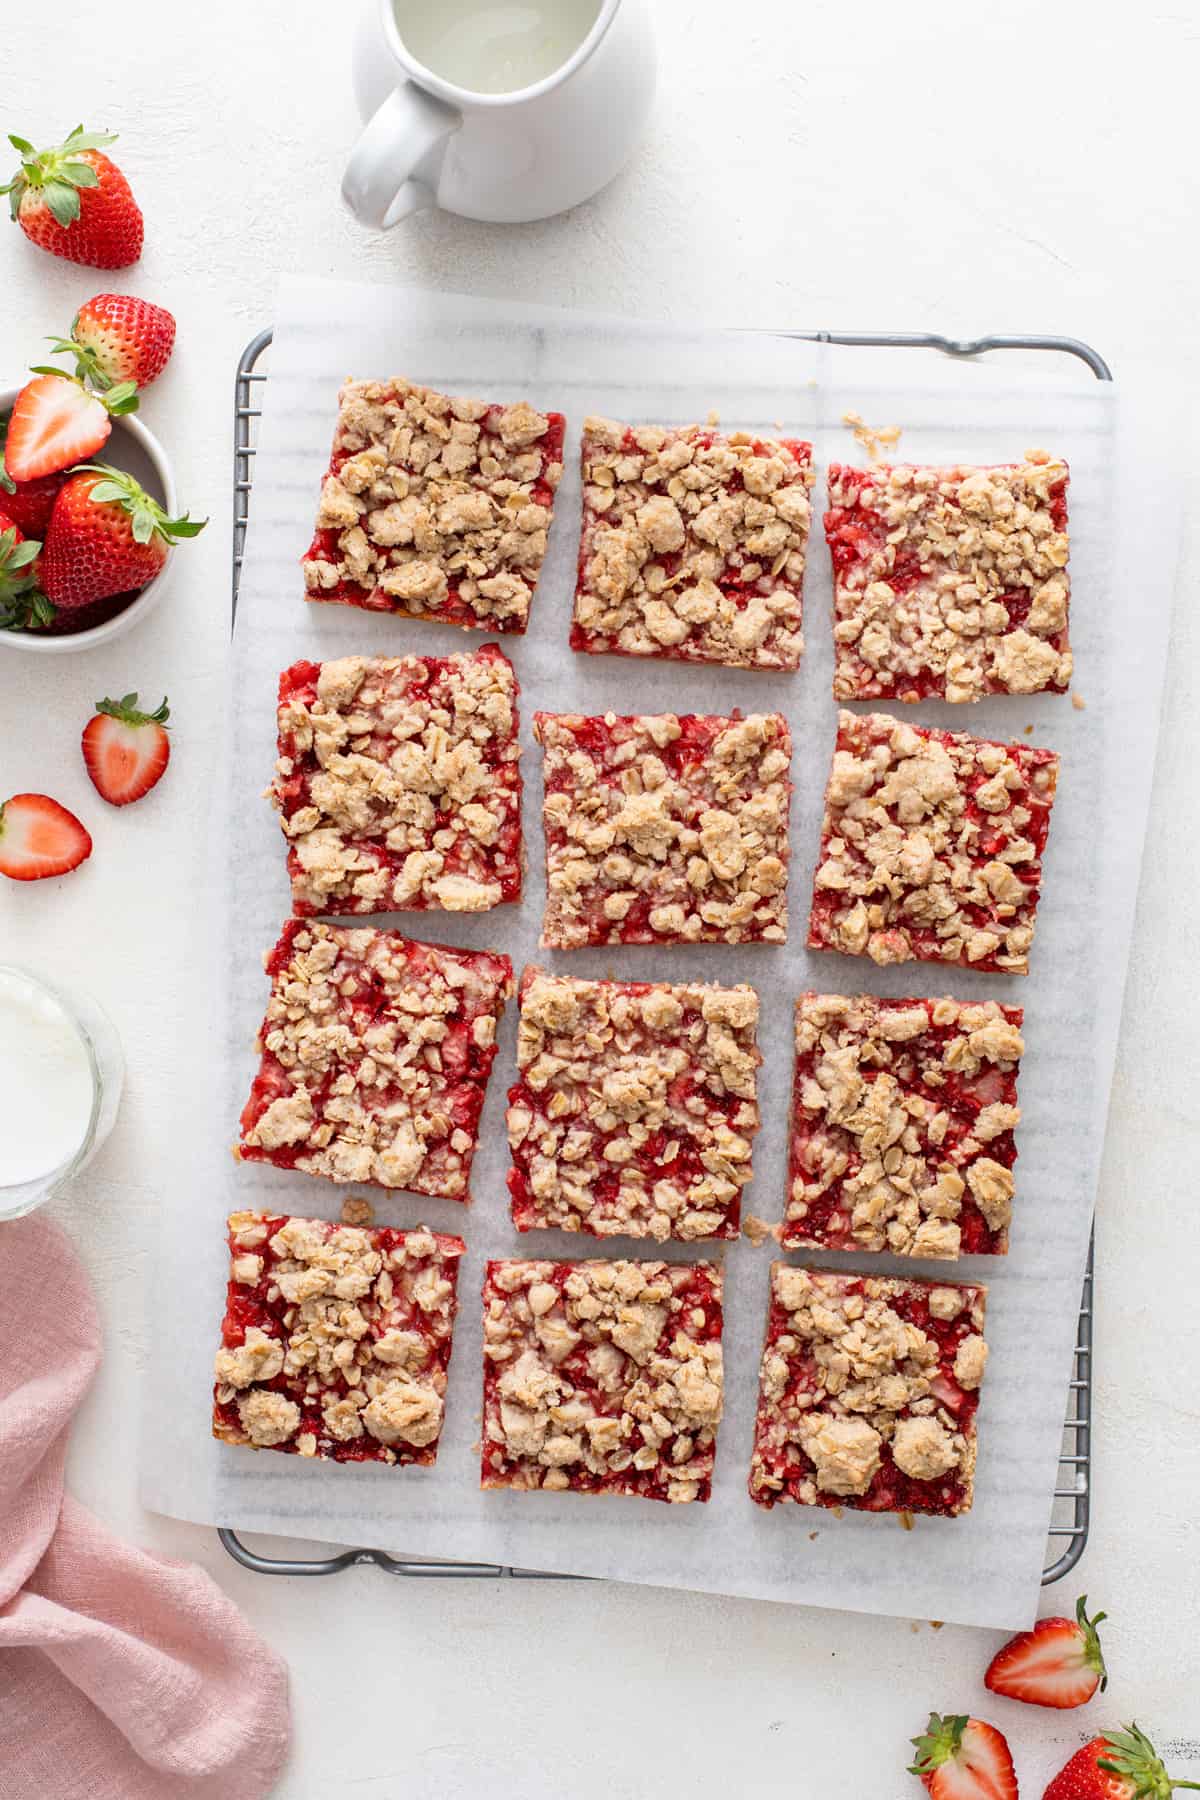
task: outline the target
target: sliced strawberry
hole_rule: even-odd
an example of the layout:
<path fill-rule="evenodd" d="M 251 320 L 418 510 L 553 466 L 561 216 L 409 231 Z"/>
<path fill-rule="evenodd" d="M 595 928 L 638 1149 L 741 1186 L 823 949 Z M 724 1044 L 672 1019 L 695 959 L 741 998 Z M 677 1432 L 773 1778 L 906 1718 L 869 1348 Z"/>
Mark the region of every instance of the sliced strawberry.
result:
<path fill-rule="evenodd" d="M 10 517 L 0 511 L 0 630 L 22 630 L 42 628 L 54 618 L 54 608 L 40 589 L 34 567 L 41 548 L 40 542 L 27 539 Z"/>
<path fill-rule="evenodd" d="M 29 881 L 62 875 L 78 867 L 92 852 L 92 839 L 78 818 L 52 799 L 41 794 L 18 794 L 0 807 L 0 873 L 15 880 Z"/>
<path fill-rule="evenodd" d="M 964 1715 L 941 1717 L 931 1713 L 927 1732 L 912 1740 L 918 1754 L 909 1772 L 918 1776 L 935 1800 L 1017 1800 L 1018 1788 L 1013 1762 L 1006 1739 L 993 1725 Z"/>
<path fill-rule="evenodd" d="M 74 355 L 77 374 L 103 392 L 119 383 L 130 382 L 143 390 L 159 376 L 169 360 L 176 335 L 176 320 L 165 308 L 131 295 L 101 293 L 82 304 L 74 319 L 70 338 L 52 338 L 53 354 Z"/>
<path fill-rule="evenodd" d="M 1120 1730 L 1103 1733 L 1076 1752 L 1045 1789 L 1043 1800 L 1167 1800 L 1176 1790 L 1200 1791 L 1200 1783 L 1170 1778 L 1151 1743 L 1134 1723 Z"/>
<path fill-rule="evenodd" d="M 58 371 L 43 369 L 18 393 L 8 423 L 4 457 L 8 474 L 15 482 L 25 482 L 63 470 L 88 459 L 107 440 L 111 432 L 111 417 L 137 409 L 136 390 L 127 382 L 101 398 L 85 389 L 81 382 Z"/>
<path fill-rule="evenodd" d="M 116 701 L 106 698 L 97 703 L 97 711 L 82 734 L 82 751 L 89 776 L 100 795 L 113 806 L 124 806 L 141 798 L 159 781 L 169 762 L 170 746 L 166 728 L 169 710 L 166 698 L 154 713 L 139 711 L 136 691 Z"/>
<path fill-rule="evenodd" d="M 1107 1675 L 1097 1628 L 1107 1615 L 1101 1613 L 1088 1619 L 1085 1596 L 1078 1599 L 1075 1620 L 1059 1617 L 1040 1620 L 1033 1629 L 1015 1637 L 1000 1650 L 985 1673 L 985 1685 L 994 1692 L 1025 1703 L 1063 1709 L 1082 1706 L 1107 1685 Z"/>
<path fill-rule="evenodd" d="M 147 585 L 164 565 L 168 548 L 180 538 L 195 536 L 206 522 L 183 518 L 171 519 L 128 473 L 102 465 L 85 465 L 72 473 L 56 501 L 39 566 L 44 592 L 60 610 L 74 611 L 111 596 L 139 590 Z"/>
<path fill-rule="evenodd" d="M 44 539 L 54 502 L 65 478 L 64 471 L 29 482 L 17 483 L 9 473 L 4 458 L 9 414 L 0 414 L 0 508 L 27 538 Z"/>

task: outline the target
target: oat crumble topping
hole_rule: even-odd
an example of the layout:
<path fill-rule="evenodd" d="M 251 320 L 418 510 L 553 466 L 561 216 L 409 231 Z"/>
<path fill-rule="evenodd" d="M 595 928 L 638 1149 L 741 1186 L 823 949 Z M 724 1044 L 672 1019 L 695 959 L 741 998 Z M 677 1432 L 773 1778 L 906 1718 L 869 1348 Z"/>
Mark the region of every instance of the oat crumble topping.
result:
<path fill-rule="evenodd" d="M 406 939 L 398 933 L 290 920 L 265 963 L 273 988 L 257 1045 L 262 1061 L 242 1116 L 241 1159 L 262 1161 L 340 1182 L 364 1183 L 465 1200 L 499 1018 L 513 989 L 511 962 L 499 953 L 456 950 Z"/>
<path fill-rule="evenodd" d="M 809 947 L 868 956 L 881 966 L 915 959 L 956 963 L 996 972 L 1026 973 L 1040 889 L 1041 866 L 1058 772 L 1058 755 L 1046 750 L 907 725 L 884 714 L 856 715 L 842 711 L 827 791 L 808 936 Z"/>
<path fill-rule="evenodd" d="M 811 444 L 795 440 L 765 441 L 742 431 L 725 436 L 708 427 L 630 426 L 591 416 L 584 423 L 582 444 L 583 516 L 572 642 L 576 650 L 705 662 L 757 669 L 795 670 L 802 654 L 802 583 L 810 518 Z"/>
<path fill-rule="evenodd" d="M 443 395 L 400 378 L 381 381 L 347 381 L 341 391 L 330 467 L 323 484 L 314 540 L 303 561 L 308 599 L 330 601 L 504 632 L 523 632 L 546 549 L 554 492 L 561 478 L 564 419 L 559 413 L 541 414 L 524 401 L 508 406 Z"/>
<path fill-rule="evenodd" d="M 798 1268 L 779 1262 L 772 1265 L 770 1302 L 760 1374 L 760 1394 L 749 1486 L 751 1497 L 766 1508 L 782 1501 L 873 1511 L 953 1515 L 968 1511 L 973 1500 L 978 1395 L 988 1352 L 983 1337 L 986 1288 L 859 1276 Z"/>
<path fill-rule="evenodd" d="M 221 1347 L 215 1357 L 213 1435 L 224 1442 L 342 1462 L 377 1461 L 393 1465 L 434 1463 L 439 1443 L 455 1312 L 458 1261 L 466 1249 L 462 1239 L 426 1230 L 369 1229 L 242 1210 L 229 1217 L 230 1275 Z"/>
<path fill-rule="evenodd" d="M 507 1122 L 513 1166 L 508 1178 L 517 1229 L 547 1228 L 664 1239 L 737 1238 L 741 1191 L 751 1178 L 752 1141 L 760 1120 L 756 1101 L 758 997 L 751 986 L 670 985 L 578 980 L 529 966 L 521 979 L 517 1083 L 509 1090 Z"/>
<path fill-rule="evenodd" d="M 498 646 L 488 645 L 477 653 L 438 657 L 369 658 L 358 656 L 292 665 L 280 678 L 278 716 L 279 754 L 270 795 L 286 838 L 295 914 L 368 914 L 396 910 L 480 911 L 520 898 L 523 863 L 516 675 Z"/>
<path fill-rule="evenodd" d="M 1023 1050 L 1021 1009 L 988 1002 L 807 994 L 795 1003 L 795 1060 L 787 1207 L 782 1243 L 936 1258 L 1006 1251 L 1012 1207 L 1018 1064 Z"/>
<path fill-rule="evenodd" d="M 661 715 L 591 717 L 537 713 L 534 734 L 544 747 L 545 821 L 548 890 L 542 944 L 565 950 L 589 944 L 630 943 L 785 941 L 791 736 L 781 714 L 734 716 Z"/>
<path fill-rule="evenodd" d="M 835 699 L 893 698 L 908 702 L 936 694 L 952 702 L 969 702 L 991 693 L 1027 694 L 1043 690 L 1066 692 L 1073 668 L 1068 636 L 1067 464 L 1035 450 L 1018 466 L 934 468 L 904 464 L 867 469 L 831 464 L 825 528 L 835 571 Z"/>
<path fill-rule="evenodd" d="M 865 449 L 871 464 L 877 464 L 882 460 L 886 452 L 895 448 L 902 435 L 902 428 L 896 425 L 874 428 L 867 424 L 859 413 L 849 410 L 842 412 L 842 423 L 851 429 L 855 440 Z"/>
<path fill-rule="evenodd" d="M 484 1421 L 481 1478 L 482 1487 L 621 1494 L 679 1503 L 709 1499 L 718 1425 L 723 1405 L 721 1270 L 717 1265 L 627 1261 L 512 1261 L 488 1262 L 484 1286 Z"/>

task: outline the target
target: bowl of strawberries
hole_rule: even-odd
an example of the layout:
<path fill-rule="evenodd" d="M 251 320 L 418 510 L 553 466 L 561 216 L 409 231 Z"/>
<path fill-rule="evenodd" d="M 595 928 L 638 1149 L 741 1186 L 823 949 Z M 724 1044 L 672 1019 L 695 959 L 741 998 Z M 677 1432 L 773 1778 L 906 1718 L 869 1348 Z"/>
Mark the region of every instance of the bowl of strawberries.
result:
<path fill-rule="evenodd" d="M 179 512 L 170 463 L 160 442 L 136 415 L 142 392 L 162 374 L 174 345 L 175 320 L 165 308 L 133 295 L 103 291 L 80 305 L 66 338 L 51 338 L 51 355 L 68 357 L 73 367 L 35 366 L 21 385 L 0 392 L 0 647 L 44 654 L 92 648 L 129 629 L 162 600 L 174 546 L 203 527 Z M 125 267 L 140 255 L 144 221 L 127 181 L 103 151 L 113 137 L 77 129 L 60 145 L 40 152 L 24 138 L 9 136 L 21 159 L 17 172 L 4 186 L 14 221 L 37 246 L 69 261 L 105 269 Z"/>
<path fill-rule="evenodd" d="M 48 366 L 33 369 L 29 381 L 0 395 L 0 647 L 46 655 L 91 648 L 131 628 L 162 600 L 174 545 L 199 530 L 200 524 L 180 515 L 169 458 L 156 436 L 136 417 L 139 394 L 164 368 L 174 339 L 174 320 L 164 309 L 129 295 L 99 294 L 79 308 L 68 338 L 54 340 L 56 351 L 71 353 L 77 364 L 73 374 Z"/>

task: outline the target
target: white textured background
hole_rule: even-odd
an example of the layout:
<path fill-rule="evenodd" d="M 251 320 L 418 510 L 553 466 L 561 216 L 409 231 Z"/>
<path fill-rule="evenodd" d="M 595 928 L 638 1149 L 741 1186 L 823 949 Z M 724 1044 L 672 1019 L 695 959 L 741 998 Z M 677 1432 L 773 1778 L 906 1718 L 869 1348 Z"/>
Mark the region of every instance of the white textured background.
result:
<path fill-rule="evenodd" d="M 190 886 L 206 845 L 202 795 L 227 619 L 229 397 L 237 351 L 266 318 L 278 269 L 408 280 L 653 316 L 737 324 L 1064 331 L 1094 341 L 1125 383 L 1171 384 L 1196 401 L 1200 175 L 1194 145 L 1200 18 L 1180 0 L 1135 9 L 1106 0 L 1011 0 L 998 10 L 890 0 L 759 0 L 751 7 L 657 0 L 665 69 L 651 137 L 615 187 L 564 220 L 506 230 L 427 215 L 372 241 L 339 209 L 339 168 L 356 129 L 346 70 L 349 8 L 313 0 L 125 0 L 116 34 L 107 0 L 66 4 L 53 63 L 38 9 L 5 9 L 3 126 L 48 141 L 81 118 L 123 131 L 118 153 L 148 217 L 147 252 L 132 277 L 94 278 L 0 235 L 0 382 L 13 381 L 89 292 L 122 284 L 170 306 L 181 324 L 175 361 L 145 410 L 175 456 L 184 501 L 212 517 L 159 617 L 109 650 L 85 659 L 0 659 L 0 789 L 46 788 L 86 816 L 97 840 L 93 861 L 70 881 L 0 892 L 0 950 L 89 983 L 119 1020 L 131 1064 L 127 1098 L 115 1136 L 79 1190 L 56 1208 L 91 1267 L 105 1314 L 108 1358 L 76 1430 L 70 1474 L 76 1493 L 124 1533 L 204 1562 L 293 1665 L 297 1745 L 280 1800 L 469 1800 L 494 1794 L 644 1800 L 670 1792 L 896 1800 L 919 1791 L 901 1768 L 927 1710 L 981 1707 L 976 1674 L 996 1644 L 987 1634 L 593 1585 L 398 1583 L 361 1569 L 326 1584 L 266 1582 L 232 1566 L 209 1535 L 138 1513 L 133 1476 L 139 1373 L 153 1352 L 142 1322 L 155 1221 L 186 1148 L 167 1130 L 162 1062 L 182 1018 L 172 968 L 187 951 Z M 1110 1607 L 1111 1696 L 1082 1715 L 1045 1715 L 993 1700 L 990 1713 L 1011 1735 L 1025 1794 L 1035 1795 L 1089 1726 L 1134 1716 L 1172 1751 L 1178 1773 L 1200 1778 L 1195 1624 L 1200 1598 L 1195 1209 L 1200 717 L 1194 601 L 1200 502 L 1191 501 L 1153 814 L 1102 1193 L 1095 1526 L 1077 1583 Z M 75 739 L 97 695 L 134 686 L 173 699 L 175 763 L 156 796 L 126 814 L 102 813 L 81 769 Z M 1137 631 L 1137 592 L 1119 597 Z"/>

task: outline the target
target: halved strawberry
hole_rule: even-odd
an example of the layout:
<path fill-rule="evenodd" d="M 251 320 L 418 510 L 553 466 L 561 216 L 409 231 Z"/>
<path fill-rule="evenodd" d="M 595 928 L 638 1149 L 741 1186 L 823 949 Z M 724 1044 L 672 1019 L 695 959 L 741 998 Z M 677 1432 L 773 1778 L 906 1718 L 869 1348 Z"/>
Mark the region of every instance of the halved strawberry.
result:
<path fill-rule="evenodd" d="M 155 577 L 165 562 L 168 548 L 180 538 L 195 536 L 206 522 L 183 518 L 171 519 L 129 474 L 105 465 L 85 465 L 72 473 L 56 501 L 39 566 L 43 588 L 56 607 L 73 611 L 115 594 L 141 590 Z"/>
<path fill-rule="evenodd" d="M 1018 1787 L 1011 1754 L 1005 1736 L 988 1723 L 963 1715 L 941 1717 L 932 1713 L 927 1732 L 912 1740 L 918 1754 L 909 1772 L 918 1776 L 935 1800 L 1018 1800 Z"/>
<path fill-rule="evenodd" d="M 41 542 L 28 540 L 10 517 L 0 511 L 0 630 L 18 630 L 33 629 L 47 625 L 54 618 L 54 608 L 40 589 L 34 565 L 41 549 Z"/>
<path fill-rule="evenodd" d="M 985 1685 L 994 1692 L 1025 1703 L 1063 1709 L 1082 1706 L 1107 1685 L 1107 1674 L 1097 1628 L 1107 1615 L 1102 1612 L 1090 1620 L 1086 1613 L 1086 1595 L 1077 1600 L 1076 1618 L 1054 1617 L 1038 1621 L 1034 1628 L 1013 1638 L 999 1651 L 986 1672 Z"/>
<path fill-rule="evenodd" d="M 165 724 L 170 714 L 166 697 L 154 713 L 139 711 L 136 691 L 117 701 L 106 698 L 97 703 L 96 716 L 89 721 L 82 734 L 82 751 L 88 773 L 99 794 L 113 806 L 123 806 L 142 798 L 159 781 L 169 762 L 170 745 Z"/>
<path fill-rule="evenodd" d="M 1075 1754 L 1047 1786 L 1042 1800 L 1167 1800 L 1176 1789 L 1200 1791 L 1200 1783 L 1170 1778 L 1151 1743 L 1134 1723 L 1118 1731 L 1109 1731 L 1095 1738 Z"/>
<path fill-rule="evenodd" d="M 38 794 L 17 794 L 0 807 L 0 873 L 15 880 L 29 881 L 62 875 L 78 867 L 92 852 L 92 839 L 78 818 L 51 798 Z"/>
<path fill-rule="evenodd" d="M 74 317 L 69 338 L 52 338 L 53 353 L 74 355 L 78 375 L 103 392 L 122 382 L 133 382 L 142 390 L 159 376 L 170 358 L 176 332 L 176 320 L 165 308 L 131 295 L 100 293 L 84 303 Z"/>
<path fill-rule="evenodd" d="M 17 483 L 8 472 L 4 456 L 9 414 L 0 415 L 0 506 L 8 517 L 28 538 L 43 539 L 56 497 L 65 477 L 63 470 L 30 482 Z"/>
<path fill-rule="evenodd" d="M 111 432 L 111 418 L 137 409 L 138 400 L 133 383 L 123 383 L 102 397 L 88 391 L 79 380 L 52 369 L 39 369 L 16 397 L 8 424 L 4 458 L 8 474 L 14 481 L 25 482 L 59 471 L 86 460 L 104 444 Z"/>

